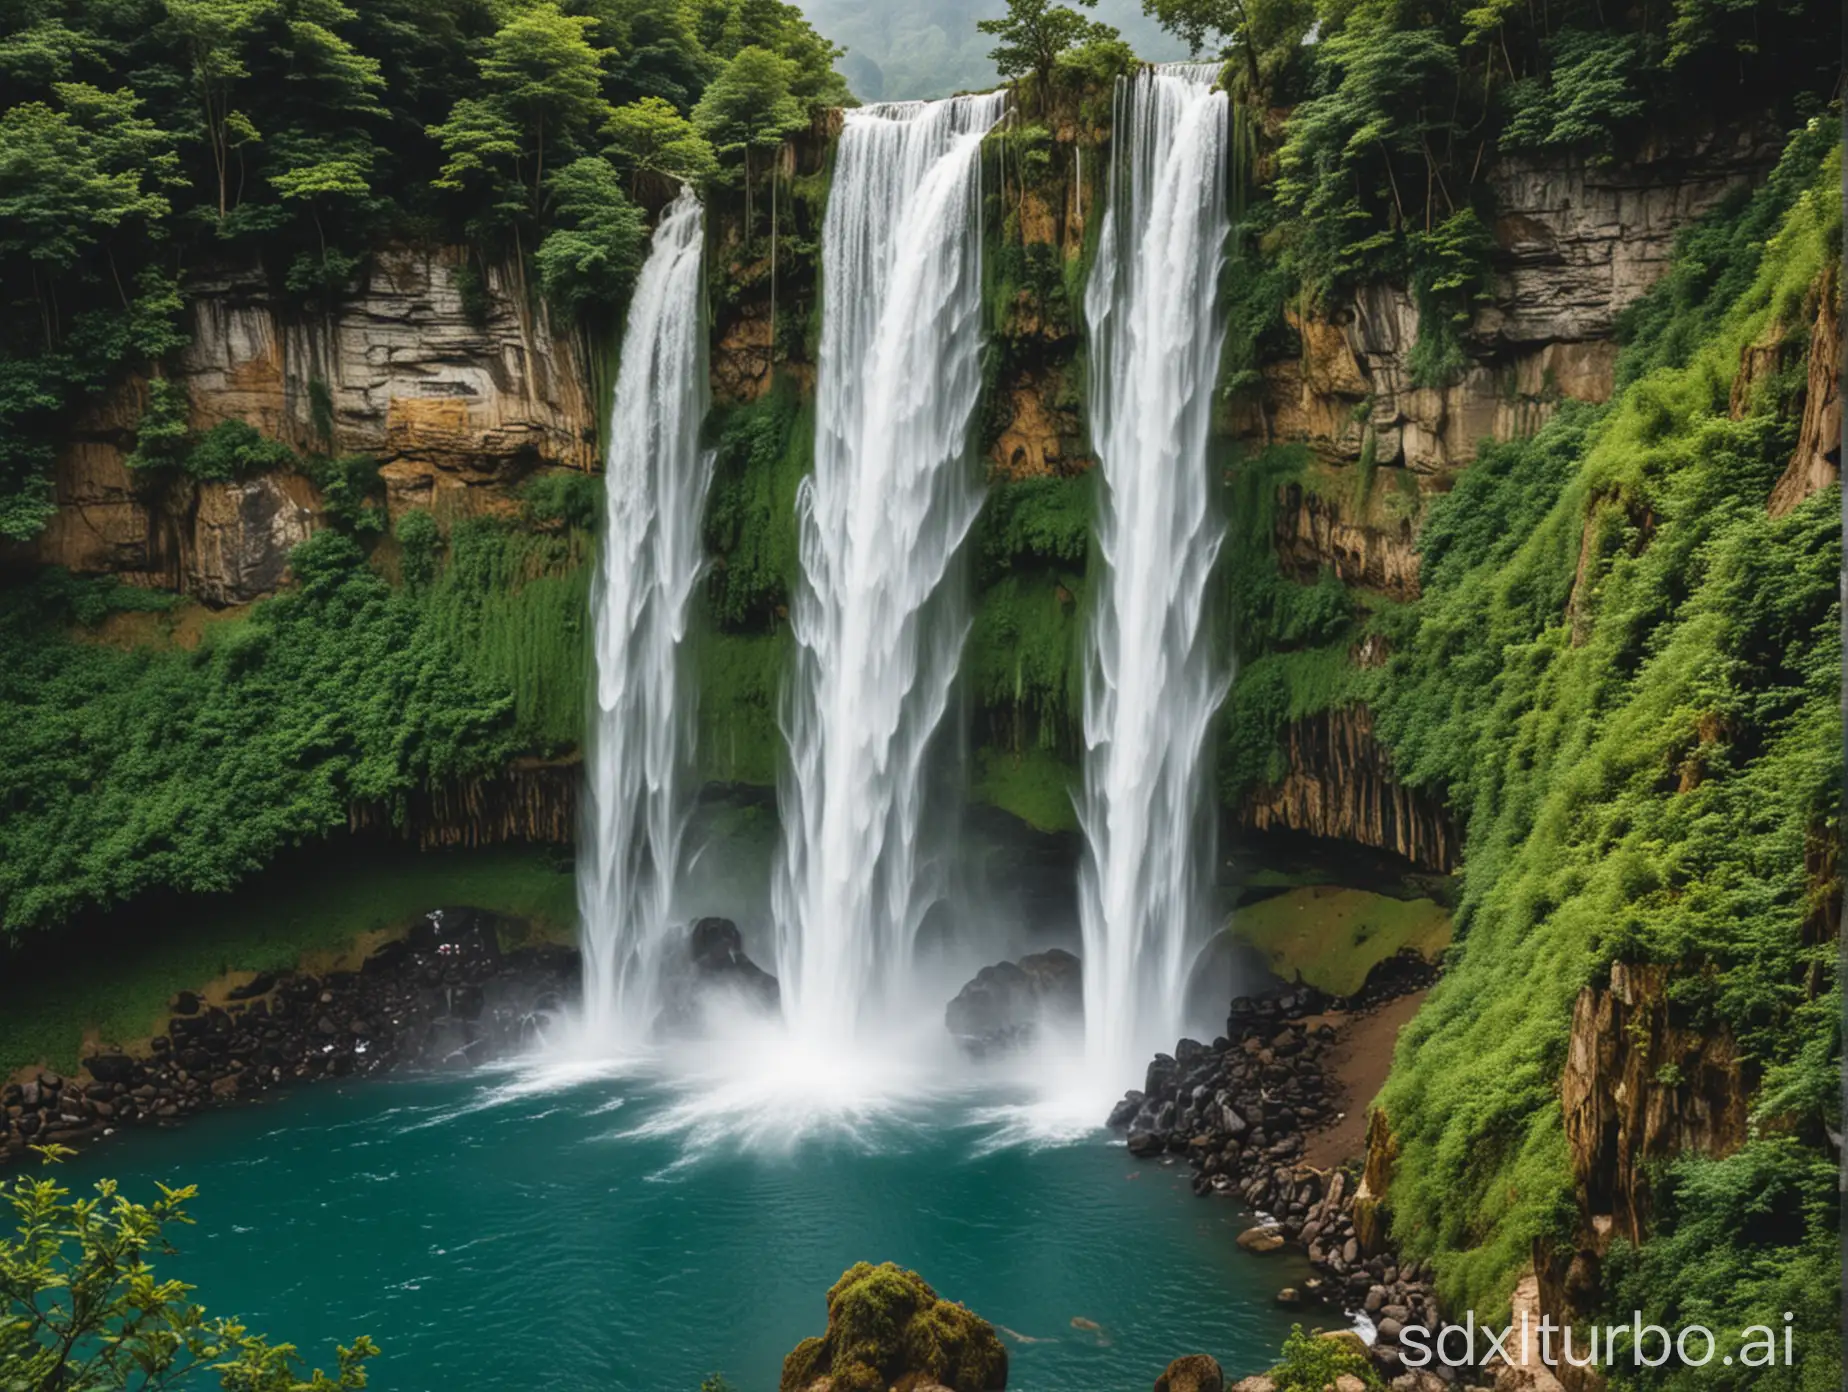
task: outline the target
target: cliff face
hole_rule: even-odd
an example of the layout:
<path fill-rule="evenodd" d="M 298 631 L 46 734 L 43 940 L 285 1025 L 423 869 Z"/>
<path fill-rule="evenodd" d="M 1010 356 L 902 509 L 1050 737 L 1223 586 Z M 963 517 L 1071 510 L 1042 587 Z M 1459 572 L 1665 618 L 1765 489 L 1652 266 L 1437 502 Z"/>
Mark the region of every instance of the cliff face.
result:
<path fill-rule="evenodd" d="M 1759 180 L 1778 156 L 1777 143 L 1746 131 L 1652 150 L 1631 164 L 1598 165 L 1567 158 L 1505 161 L 1492 175 L 1498 198 L 1492 284 L 1462 338 L 1466 365 L 1443 385 L 1420 384 L 1412 367 L 1420 314 L 1409 290 L 1385 283 L 1365 286 L 1347 302 L 1287 316 L 1297 352 L 1263 366 L 1261 383 L 1232 402 L 1227 427 L 1249 450 L 1273 444 L 1305 446 L 1312 460 L 1299 480 L 1280 485 L 1272 505 L 1272 544 L 1281 573 L 1306 584 L 1328 571 L 1358 595 L 1407 603 L 1421 594 L 1417 533 L 1427 500 L 1447 490 L 1484 443 L 1534 434 L 1565 401 L 1604 402 L 1613 394 L 1618 318 L 1667 271 L 1677 235 L 1735 190 Z M 1350 708 L 1299 722 L 1286 733 L 1287 776 L 1250 794 L 1235 815 L 1246 826 L 1286 828 L 1396 851 L 1434 869 L 1454 866 L 1456 837 L 1433 798 L 1417 796 L 1395 783 L 1389 755 L 1373 741 L 1365 710 Z M 1815 337 L 1827 349 L 1813 353 L 1802 441 L 1770 506 L 1783 511 L 1836 477 L 1839 431 L 1837 306 L 1832 294 L 1816 309 Z M 1596 515 L 1586 525 L 1586 565 L 1602 524 Z M 1355 650 L 1355 665 L 1378 665 L 1384 652 Z M 1623 499 L 1601 499 L 1600 508 L 1623 508 Z"/>
<path fill-rule="evenodd" d="M 543 316 L 524 312 L 525 294 L 504 269 L 471 272 L 462 250 L 383 251 L 362 288 L 327 315 L 297 316 L 276 300 L 259 274 L 198 277 L 189 286 L 189 342 L 172 377 L 187 390 L 194 430 L 238 419 L 305 452 L 379 457 L 391 516 L 422 506 L 446 520 L 500 507 L 504 487 L 540 464 L 595 467 L 597 428 L 582 351 L 573 341 L 553 335 Z M 59 513 L 35 543 L 12 551 L 13 560 L 118 575 L 132 583 L 177 590 L 214 605 L 246 603 L 274 591 L 283 579 L 288 552 L 311 532 L 321 502 L 308 479 L 283 471 L 222 483 L 139 474 L 125 465 L 147 397 L 146 383 L 132 380 L 93 403 L 76 423 L 55 467 Z"/>
<path fill-rule="evenodd" d="M 1359 506 L 1344 500 L 1337 493 L 1317 491 L 1294 482 L 1279 490 L 1273 526 L 1273 544 L 1284 572 L 1303 583 L 1313 583 L 1324 569 L 1330 569 L 1345 585 L 1407 602 L 1418 597 L 1419 583 L 1414 520 L 1408 512 L 1394 513 L 1390 499 L 1403 495 L 1387 489 L 1373 489 Z"/>
<path fill-rule="evenodd" d="M 1642 1239 L 1650 1211 L 1648 1169 L 1650 1162 L 1688 1151 L 1723 1157 L 1745 1141 L 1750 1081 L 1729 1029 L 1678 1021 L 1667 997 L 1669 970 L 1660 966 L 1630 966 L 1614 964 L 1608 987 L 1584 987 L 1575 1005 L 1566 1065 L 1561 1080 L 1561 1101 L 1574 1172 L 1589 1224 L 1610 1225 L 1633 1242 Z"/>
<path fill-rule="evenodd" d="M 31 546 L 0 549 L 0 560 L 62 566 L 83 574 L 116 574 L 130 583 L 188 593 L 213 606 L 240 605 L 272 592 L 283 580 L 288 552 L 311 534 L 320 502 L 309 480 L 294 473 L 272 473 L 238 481 L 200 482 L 182 477 L 162 482 L 138 475 L 124 464 L 146 397 L 146 383 L 132 381 L 98 399 L 83 416 L 59 456 L 54 480 L 59 510 Z"/>
<path fill-rule="evenodd" d="M 1371 714 L 1364 705 L 1349 705 L 1291 723 L 1285 738 L 1290 771 L 1276 784 L 1254 791 L 1235 812 L 1237 822 L 1257 830 L 1289 830 L 1393 852 L 1425 869 L 1447 872 L 1455 868 L 1461 842 L 1440 802 L 1400 783 L 1394 775 L 1390 757 L 1373 735 Z"/>
<path fill-rule="evenodd" d="M 396 820 L 390 807 L 377 803 L 356 804 L 348 809 L 348 830 L 413 842 L 422 850 L 482 846 L 512 842 L 536 842 L 570 846 L 577 836 L 579 796 L 584 782 L 581 763 L 572 759 L 560 761 L 522 760 L 498 772 L 430 787 L 413 797 Z"/>
<path fill-rule="evenodd" d="M 1676 235 L 1731 193 L 1760 179 L 1778 157 L 1778 142 L 1750 130 L 1653 151 L 1634 163 L 1597 165 L 1575 158 L 1503 161 L 1491 178 L 1497 197 L 1493 285 L 1463 337 L 1469 365 L 1444 386 L 1420 385 L 1410 365 L 1420 318 L 1411 294 L 1401 286 L 1369 285 L 1350 302 L 1291 320 L 1301 343 L 1300 358 L 1267 367 L 1264 386 L 1236 414 L 1234 432 L 1253 443 L 1302 442 L 1330 461 L 1357 461 L 1371 432 L 1377 464 L 1431 476 L 1466 467 L 1483 439 L 1505 440 L 1534 432 L 1564 400 L 1602 402 L 1612 395 L 1616 320 L 1667 271 Z"/>
<path fill-rule="evenodd" d="M 1802 390 L 1801 415 L 1797 445 L 1787 469 L 1773 489 L 1768 508 L 1773 516 L 1783 516 L 1812 494 L 1840 478 L 1843 421 L 1841 400 L 1842 344 L 1841 290 L 1838 267 L 1831 266 L 1816 297 L 1815 320 L 1810 334 L 1807 380 Z"/>

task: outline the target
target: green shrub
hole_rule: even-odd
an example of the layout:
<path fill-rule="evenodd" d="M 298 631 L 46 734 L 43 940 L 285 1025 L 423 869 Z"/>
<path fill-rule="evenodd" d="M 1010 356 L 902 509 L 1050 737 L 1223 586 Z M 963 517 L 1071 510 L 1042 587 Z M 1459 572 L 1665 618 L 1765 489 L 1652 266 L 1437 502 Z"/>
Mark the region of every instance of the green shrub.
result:
<path fill-rule="evenodd" d="M 172 1251 L 170 1231 L 192 1222 L 185 1207 L 196 1194 L 194 1187 L 167 1188 L 153 1204 L 131 1202 L 110 1179 L 98 1182 L 95 1197 L 72 1200 L 52 1179 L 0 1181 L 0 1200 L 14 1211 L 17 1236 L 0 1236 L 0 1385 L 10 1388 L 82 1388 L 89 1392 L 214 1385 L 231 1392 L 354 1392 L 367 1386 L 365 1363 L 379 1351 L 366 1336 L 338 1349 L 336 1371 L 331 1377 L 316 1369 L 304 1379 L 294 1346 L 274 1345 L 233 1318 L 213 1317 L 189 1301 L 190 1285 L 155 1274 L 154 1254 Z M 72 1153 L 55 1145 L 41 1152 L 54 1161 Z"/>
<path fill-rule="evenodd" d="M 1370 1389 L 1383 1385 L 1370 1360 L 1343 1340 L 1309 1334 L 1297 1324 L 1283 1344 L 1281 1361 L 1267 1373 L 1277 1392 L 1322 1392 L 1343 1375 L 1357 1377 Z"/>
<path fill-rule="evenodd" d="M 441 531 L 428 509 L 410 510 L 401 518 L 396 529 L 396 535 L 401 551 L 401 566 L 404 579 L 410 584 L 418 586 L 427 585 L 437 572 L 443 543 Z"/>

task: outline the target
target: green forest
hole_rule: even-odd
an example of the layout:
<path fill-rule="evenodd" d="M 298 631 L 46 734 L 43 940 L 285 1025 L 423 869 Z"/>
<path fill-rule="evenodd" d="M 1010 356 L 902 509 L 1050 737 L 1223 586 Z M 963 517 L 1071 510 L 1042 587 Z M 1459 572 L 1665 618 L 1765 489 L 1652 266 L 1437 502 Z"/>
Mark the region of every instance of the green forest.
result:
<path fill-rule="evenodd" d="M 579 750 L 589 689 L 588 590 L 604 489 L 598 476 L 525 459 L 492 513 L 455 520 L 389 508 L 378 458 L 268 438 L 237 420 L 200 430 L 179 362 L 198 285 L 223 267 L 257 268 L 282 313 L 307 322 L 360 294 L 386 249 L 459 246 L 465 292 L 511 266 L 526 308 L 605 371 L 656 213 L 684 181 L 713 209 L 708 301 L 716 335 L 763 311 L 766 387 L 717 404 L 705 432 L 716 459 L 694 644 L 702 780 L 770 788 L 784 761 L 777 714 L 798 565 L 795 492 L 812 465 L 819 242 L 833 108 L 1007 82 L 1016 111 L 984 146 L 986 397 L 975 417 L 983 454 L 1009 429 L 1006 393 L 1032 382 L 1075 464 L 1025 478 L 996 469 L 966 551 L 975 604 L 961 669 L 973 795 L 1044 831 L 1073 831 L 1093 513 L 1082 300 L 1098 227 L 1044 211 L 1100 204 L 1115 82 L 1145 58 L 1195 53 L 1223 63 L 1236 159 L 1214 470 L 1228 530 L 1217 587 L 1219 637 L 1237 668 L 1209 752 L 1224 813 L 1285 778 L 1298 723 L 1363 705 L 1402 785 L 1441 809 L 1462 835 L 1453 946 L 1377 1100 L 1395 1156 L 1385 1218 L 1400 1252 L 1435 1265 L 1446 1301 L 1496 1318 L 1521 1272 L 1583 1244 L 1586 1215 L 1560 1099 L 1576 1002 L 1630 969 L 1660 970 L 1662 1019 L 1733 1047 L 1750 1102 L 1736 1145 L 1653 1160 L 1649 1234 L 1611 1242 L 1596 1307 L 1672 1324 L 1834 1326 L 1839 1280 L 1841 703 L 1841 486 L 1767 506 L 1800 443 L 1818 325 L 1840 325 L 1842 209 L 1840 11 L 1817 0 L 1547 0 L 1147 0 L 1143 6 L 661 0 L 0 0 L 0 948 L 53 942 L 77 920 L 161 892 L 229 892 L 290 851 L 345 832 L 362 805 L 401 823 L 420 791 Z M 1317 460 L 1306 442 L 1239 431 L 1283 365 L 1309 361 L 1305 324 L 1332 322 L 1372 286 L 1402 290 L 1416 310 L 1410 386 L 1450 391 L 1497 351 L 1480 330 L 1509 259 L 1497 173 L 1523 160 L 1603 173 L 1646 167 L 1662 149 L 1746 133 L 1771 154 L 1678 235 L 1667 271 L 1619 316 L 1609 399 L 1579 402 L 1547 382 L 1544 425 L 1482 446 L 1439 489 L 1381 464 L 1371 423 L 1353 460 Z M 322 517 L 275 596 L 220 613 L 166 590 L 19 560 L 59 512 L 58 463 L 82 409 L 127 381 L 140 384 L 125 463 L 146 492 L 288 472 L 313 483 Z M 1279 500 L 1291 488 L 1416 531 L 1417 594 L 1390 596 L 1278 555 Z M 1839 1388 L 1839 1352 L 1814 1348 L 1801 1364 L 1743 1373 L 1626 1369 L 1623 1387 Z"/>

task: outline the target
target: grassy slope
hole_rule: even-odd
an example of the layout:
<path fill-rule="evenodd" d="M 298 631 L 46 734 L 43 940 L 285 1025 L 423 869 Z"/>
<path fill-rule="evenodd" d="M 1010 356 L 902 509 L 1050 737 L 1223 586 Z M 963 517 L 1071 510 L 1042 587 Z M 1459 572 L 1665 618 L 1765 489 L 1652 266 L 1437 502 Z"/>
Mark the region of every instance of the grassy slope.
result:
<path fill-rule="evenodd" d="M 1449 916 L 1442 906 L 1427 899 L 1402 900 L 1360 890 L 1331 886 L 1314 886 L 1289 890 L 1233 912 L 1230 932 L 1265 955 L 1271 970 L 1286 981 L 1298 979 L 1340 996 L 1357 992 L 1374 966 L 1406 947 L 1434 961 L 1451 940 Z"/>

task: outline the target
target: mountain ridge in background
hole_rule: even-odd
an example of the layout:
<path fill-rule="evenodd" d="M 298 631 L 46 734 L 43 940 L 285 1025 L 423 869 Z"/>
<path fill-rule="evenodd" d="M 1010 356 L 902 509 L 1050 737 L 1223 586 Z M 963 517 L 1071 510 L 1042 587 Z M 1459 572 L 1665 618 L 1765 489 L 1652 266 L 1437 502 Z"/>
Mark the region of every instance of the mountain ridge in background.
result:
<path fill-rule="evenodd" d="M 836 66 L 862 101 L 901 100 L 940 97 L 957 91 L 991 88 L 1000 80 L 988 55 L 996 40 L 977 31 L 977 22 L 1004 14 L 1007 0 L 827 0 L 794 0 L 816 28 L 831 41 L 849 50 Z M 1185 47 L 1142 13 L 1140 0 L 1102 0 L 1086 17 L 1116 26 L 1141 58 L 1157 61 L 1186 57 Z"/>

